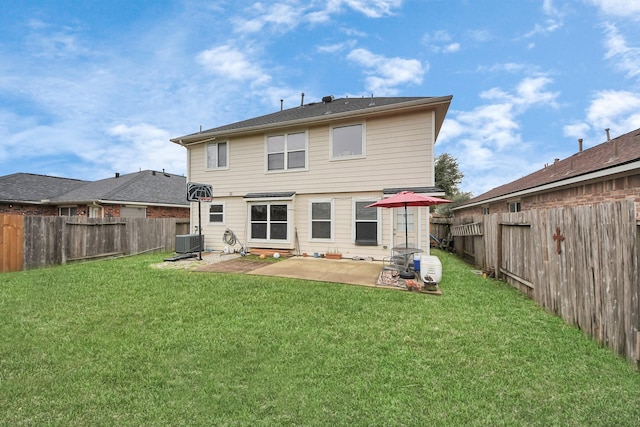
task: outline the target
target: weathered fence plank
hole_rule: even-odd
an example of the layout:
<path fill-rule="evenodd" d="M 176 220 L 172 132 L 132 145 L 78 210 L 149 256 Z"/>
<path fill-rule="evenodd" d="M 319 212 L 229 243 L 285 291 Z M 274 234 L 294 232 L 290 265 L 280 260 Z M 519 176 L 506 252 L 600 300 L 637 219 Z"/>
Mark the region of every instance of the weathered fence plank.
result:
<path fill-rule="evenodd" d="M 24 226 L 23 217 L 19 215 L 0 215 L 0 272 L 18 271 L 22 269 L 23 263 L 23 244 Z"/>

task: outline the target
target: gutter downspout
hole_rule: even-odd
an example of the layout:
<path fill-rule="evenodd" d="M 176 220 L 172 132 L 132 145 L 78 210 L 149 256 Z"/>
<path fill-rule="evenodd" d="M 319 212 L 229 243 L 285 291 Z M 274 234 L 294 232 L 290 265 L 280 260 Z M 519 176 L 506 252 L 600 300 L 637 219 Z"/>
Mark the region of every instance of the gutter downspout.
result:
<path fill-rule="evenodd" d="M 94 202 L 93 200 L 92 205 L 99 208 L 100 210 L 100 218 L 103 219 L 104 217 L 104 207 L 95 201 Z"/>

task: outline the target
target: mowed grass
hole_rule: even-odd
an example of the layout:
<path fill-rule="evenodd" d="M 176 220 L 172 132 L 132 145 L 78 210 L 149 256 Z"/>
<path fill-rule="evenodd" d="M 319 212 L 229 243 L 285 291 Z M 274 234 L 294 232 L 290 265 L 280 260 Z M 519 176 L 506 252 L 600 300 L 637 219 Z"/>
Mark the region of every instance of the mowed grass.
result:
<path fill-rule="evenodd" d="M 409 425 L 484 426 L 640 426 L 640 376 L 635 367 L 540 308 L 506 284 L 474 275 L 469 267 L 451 255 L 437 251 L 444 268 L 441 297 L 390 290 L 258 276 L 153 269 L 149 266 L 162 260 L 163 255 L 150 255 L 0 275 L 0 425 L 119 426 L 164 425 L 218 425 L 241 426 L 292 425 L 373 426 Z"/>

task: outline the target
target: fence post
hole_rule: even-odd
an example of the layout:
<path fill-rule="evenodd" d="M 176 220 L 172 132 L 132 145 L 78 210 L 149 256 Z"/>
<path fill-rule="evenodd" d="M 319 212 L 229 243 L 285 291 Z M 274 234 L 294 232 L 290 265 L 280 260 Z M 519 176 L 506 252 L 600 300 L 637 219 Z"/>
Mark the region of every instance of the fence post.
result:
<path fill-rule="evenodd" d="M 635 323 L 634 327 L 636 331 L 636 352 L 635 357 L 638 371 L 640 368 L 640 289 L 636 285 L 636 296 L 636 307 L 631 308 L 636 311 L 634 313 L 630 313 L 631 318 Z M 636 221 L 636 258 L 637 262 L 636 267 L 640 267 L 640 221 Z M 640 280 L 638 268 L 636 268 L 633 279 L 636 284 Z"/>

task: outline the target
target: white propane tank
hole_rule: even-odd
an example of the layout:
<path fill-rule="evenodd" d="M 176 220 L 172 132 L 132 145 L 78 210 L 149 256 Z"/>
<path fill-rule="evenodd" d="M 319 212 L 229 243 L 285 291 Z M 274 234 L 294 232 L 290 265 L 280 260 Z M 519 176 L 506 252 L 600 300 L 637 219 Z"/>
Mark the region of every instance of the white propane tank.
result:
<path fill-rule="evenodd" d="M 442 266 L 440 261 L 438 257 L 434 256 L 424 255 L 420 255 L 420 275 L 424 283 L 431 282 L 440 283 L 442 276 Z M 429 276 L 430 278 L 426 277 Z"/>

